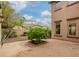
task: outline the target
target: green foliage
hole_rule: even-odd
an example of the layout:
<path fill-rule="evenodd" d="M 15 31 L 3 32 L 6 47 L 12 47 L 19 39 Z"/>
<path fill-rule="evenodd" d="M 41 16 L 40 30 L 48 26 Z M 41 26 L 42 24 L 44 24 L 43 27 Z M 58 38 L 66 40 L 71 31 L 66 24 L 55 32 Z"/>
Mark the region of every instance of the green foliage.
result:
<path fill-rule="evenodd" d="M 9 4 L 9 3 L 10 2 L 7 1 L 3 2 L 3 16 L 6 18 L 10 17 L 13 13 L 14 11 Z"/>
<path fill-rule="evenodd" d="M 27 32 L 25 32 L 24 31 L 23 36 L 27 36 Z"/>
<path fill-rule="evenodd" d="M 9 29 L 10 29 L 10 32 L 13 28 L 14 27 L 17 25 L 17 26 L 21 26 L 22 27 L 24 23 L 25 18 L 19 15 L 20 14 L 15 15 L 15 12 L 11 6 L 8 1 L 5 1 L 3 2 L 2 11 L 4 19 L 2 24 L 2 28 Z M 5 37 L 5 39 L 9 37 L 9 36 L 12 37 L 16 37 L 16 34 L 14 33 L 10 36 L 11 35 L 7 33 L 6 36 L 7 34 L 6 38 L 4 34 L 3 37 L 4 39 Z"/>
<path fill-rule="evenodd" d="M 7 24 L 6 23 L 2 23 L 2 28 L 7 28 Z"/>
<path fill-rule="evenodd" d="M 49 38 L 49 32 L 48 28 L 40 26 L 35 26 L 31 28 L 28 32 L 28 39 L 32 41 L 35 41 L 39 43 L 41 41 L 43 40 L 41 39 L 45 39 Z"/>
<path fill-rule="evenodd" d="M 2 24 L 2 28 L 12 28 L 17 25 L 18 26 L 23 26 L 25 18 L 18 14 L 15 15 L 14 11 L 15 12 L 11 6 L 10 5 L 8 1 L 4 1 L 6 2 L 3 2 L 3 9 L 2 7 L 3 11 L 4 20 Z"/>
<path fill-rule="evenodd" d="M 4 19 L 2 25 L 3 28 L 12 28 L 13 26 L 13 19 L 12 21 L 13 17 L 13 13 L 14 11 L 9 4 L 9 3 L 10 2 L 7 1 L 3 2 L 3 9 L 2 7 Z"/>
<path fill-rule="evenodd" d="M 22 28 L 25 21 L 25 18 L 21 16 L 18 15 L 16 19 L 17 21 L 16 20 L 15 25 L 20 26 L 22 26 Z"/>
<path fill-rule="evenodd" d="M 48 38 L 51 38 L 51 31 L 52 30 L 48 29 Z"/>
<path fill-rule="evenodd" d="M 12 32 L 12 34 L 8 37 L 11 38 L 17 37 L 17 36 L 16 32 Z"/>

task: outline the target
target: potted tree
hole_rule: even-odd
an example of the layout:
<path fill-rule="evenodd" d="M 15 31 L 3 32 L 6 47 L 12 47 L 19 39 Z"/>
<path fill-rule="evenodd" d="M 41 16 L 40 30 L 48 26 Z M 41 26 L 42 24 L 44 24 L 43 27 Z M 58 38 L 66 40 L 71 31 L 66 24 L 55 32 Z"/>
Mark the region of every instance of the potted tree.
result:
<path fill-rule="evenodd" d="M 48 38 L 49 37 L 49 33 L 47 28 L 45 27 L 39 26 L 35 26 L 31 28 L 28 32 L 28 39 L 32 41 L 31 42 L 35 44 L 39 44 L 39 43 L 43 42 L 43 40 Z"/>

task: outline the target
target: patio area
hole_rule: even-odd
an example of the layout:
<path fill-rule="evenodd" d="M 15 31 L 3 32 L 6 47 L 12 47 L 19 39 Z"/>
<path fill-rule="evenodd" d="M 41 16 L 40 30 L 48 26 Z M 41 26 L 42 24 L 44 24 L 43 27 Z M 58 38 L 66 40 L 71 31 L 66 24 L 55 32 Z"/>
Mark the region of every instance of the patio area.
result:
<path fill-rule="evenodd" d="M 30 56 L 31 57 L 35 57 L 33 56 L 38 57 L 38 56 L 41 57 L 39 56 L 44 57 L 44 56 L 47 57 L 51 57 L 60 56 L 58 57 L 63 56 L 61 57 L 68 56 L 79 56 L 79 43 L 77 43 L 66 41 L 55 39 L 49 39 L 48 38 L 47 43 L 44 44 L 34 45 L 28 42 L 27 40 L 14 42 L 9 43 L 5 43 L 2 48 L 1 46 L 0 49 L 0 54 L 1 58 L 3 56 L 17 56 L 18 58 L 18 56 L 22 57 L 26 57 Z"/>

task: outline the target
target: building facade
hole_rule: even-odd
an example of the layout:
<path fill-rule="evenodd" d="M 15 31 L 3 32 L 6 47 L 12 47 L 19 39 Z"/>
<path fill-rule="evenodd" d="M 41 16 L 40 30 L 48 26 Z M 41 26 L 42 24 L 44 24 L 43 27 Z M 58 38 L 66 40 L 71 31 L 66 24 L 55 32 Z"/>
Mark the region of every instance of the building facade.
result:
<path fill-rule="evenodd" d="M 65 40 L 74 41 L 79 42 L 79 1 L 51 1 L 53 2 L 49 2 L 51 3 L 51 7 L 52 19 L 52 38 L 55 38 Z"/>

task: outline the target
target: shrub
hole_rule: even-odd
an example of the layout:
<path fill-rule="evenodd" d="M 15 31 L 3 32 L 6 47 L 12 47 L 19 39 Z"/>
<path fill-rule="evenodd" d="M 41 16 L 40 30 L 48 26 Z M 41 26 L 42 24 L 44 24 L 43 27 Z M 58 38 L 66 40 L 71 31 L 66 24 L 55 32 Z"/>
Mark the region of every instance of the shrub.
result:
<path fill-rule="evenodd" d="M 43 41 L 43 39 L 47 39 L 49 36 L 49 32 L 47 28 L 45 27 L 39 26 L 35 26 L 31 28 L 28 32 L 28 39 L 32 41 L 34 43 L 39 43 Z"/>
<path fill-rule="evenodd" d="M 12 34 L 8 37 L 11 38 L 17 37 L 17 36 L 16 32 L 12 32 Z"/>
<path fill-rule="evenodd" d="M 48 30 L 48 33 L 50 39 L 51 37 L 51 30 Z"/>
<path fill-rule="evenodd" d="M 8 24 L 2 23 L 2 28 L 8 28 L 7 25 Z"/>
<path fill-rule="evenodd" d="M 27 32 L 24 32 L 22 36 L 27 36 Z"/>

